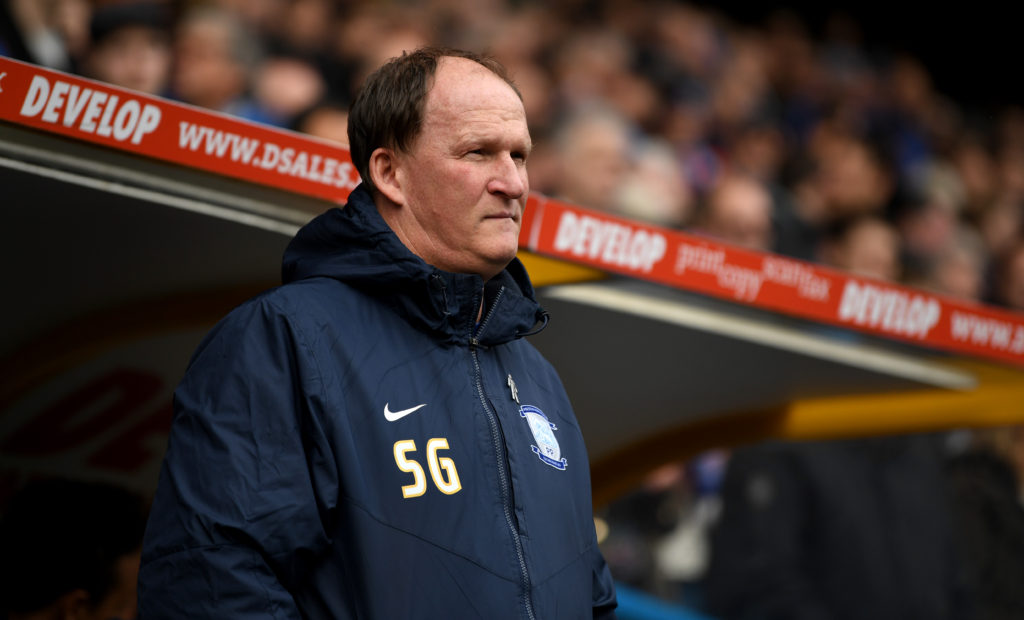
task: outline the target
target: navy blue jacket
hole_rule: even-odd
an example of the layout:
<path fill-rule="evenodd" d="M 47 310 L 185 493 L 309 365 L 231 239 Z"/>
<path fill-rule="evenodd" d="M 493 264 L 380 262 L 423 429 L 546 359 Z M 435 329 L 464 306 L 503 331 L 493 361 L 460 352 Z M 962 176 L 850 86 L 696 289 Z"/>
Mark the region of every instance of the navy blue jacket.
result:
<path fill-rule="evenodd" d="M 379 216 L 367 191 L 357 187 L 344 209 L 331 209 L 301 229 L 284 254 L 284 284 L 242 305 L 216 326 L 198 348 L 175 395 L 174 422 L 146 534 L 140 577 L 140 613 L 145 620 L 164 618 L 529 618 L 554 619 L 612 617 L 615 601 L 610 575 L 598 548 L 593 524 L 587 452 L 568 398 L 554 370 L 523 337 L 544 317 L 522 266 L 517 260 L 486 285 L 479 276 L 438 271 L 408 251 Z M 483 293 L 485 317 L 475 324 Z"/>

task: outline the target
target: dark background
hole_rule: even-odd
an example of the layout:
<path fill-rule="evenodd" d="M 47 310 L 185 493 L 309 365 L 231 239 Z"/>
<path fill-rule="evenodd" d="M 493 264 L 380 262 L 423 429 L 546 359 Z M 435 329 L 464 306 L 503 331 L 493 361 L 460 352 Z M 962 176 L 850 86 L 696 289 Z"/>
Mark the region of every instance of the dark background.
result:
<path fill-rule="evenodd" d="M 1010 3 L 998 5 L 988 2 L 934 2 L 913 7 L 899 0 L 871 2 L 793 0 L 783 3 L 761 3 L 739 0 L 697 1 L 693 4 L 718 12 L 735 21 L 752 25 L 762 25 L 767 17 L 782 7 L 800 16 L 815 41 L 823 40 L 830 16 L 844 14 L 858 25 L 865 48 L 872 52 L 907 52 L 922 60 L 930 71 L 937 89 L 972 111 L 994 110 L 1007 104 L 1024 105 L 1024 71 L 1020 69 L 1024 36 L 1024 20 L 1016 16 Z M 6 0 L 0 0 L 0 43 L 17 44 L 12 40 Z M 7 49 L 16 57 L 25 57 L 16 49 Z"/>
<path fill-rule="evenodd" d="M 825 25 L 833 14 L 844 14 L 858 25 L 865 48 L 875 52 L 907 52 L 923 61 L 930 72 L 937 90 L 974 111 L 998 109 L 1006 104 L 1024 104 L 1024 72 L 1021 68 L 1021 59 L 1024 55 L 1024 20 L 1016 16 L 1009 3 L 999 7 L 977 2 L 935 2 L 912 7 L 898 0 L 885 3 L 824 2 L 815 3 L 805 1 L 789 2 L 784 6 L 803 18 L 814 40 L 822 40 L 825 35 Z M 760 24 L 780 6 L 727 0 L 700 3 L 740 23 Z"/>

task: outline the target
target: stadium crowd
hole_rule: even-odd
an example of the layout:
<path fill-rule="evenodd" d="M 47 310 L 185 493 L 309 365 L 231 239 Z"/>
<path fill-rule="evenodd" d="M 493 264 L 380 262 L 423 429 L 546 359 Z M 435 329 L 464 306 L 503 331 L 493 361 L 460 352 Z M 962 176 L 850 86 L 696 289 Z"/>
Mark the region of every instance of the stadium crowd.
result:
<path fill-rule="evenodd" d="M 580 204 L 933 290 L 958 297 L 1024 308 L 1024 258 L 1021 205 L 1024 200 L 1024 109 L 1008 103 L 1003 109 L 969 110 L 935 89 L 928 68 L 917 58 L 872 44 L 864 26 L 838 13 L 817 33 L 795 12 L 780 9 L 758 25 L 744 24 L 710 8 L 669 0 L 637 3 L 620 0 L 515 2 L 271 0 L 8 0 L 0 44 L 2 53 L 208 108 L 344 142 L 347 106 L 363 76 L 387 58 L 425 43 L 485 50 L 507 65 L 522 91 L 536 148 L 530 163 L 532 189 Z"/>
<path fill-rule="evenodd" d="M 818 33 L 794 12 L 780 9 L 758 25 L 744 24 L 710 8 L 669 0 L 639 3 L 626 0 L 489 0 L 469 3 L 452 0 L 150 0 L 6 0 L 0 53 L 214 110 L 346 143 L 347 107 L 364 76 L 388 58 L 425 44 L 485 50 L 506 65 L 521 90 L 535 147 L 529 162 L 531 189 L 564 200 L 757 249 L 771 251 L 949 295 L 1024 310 L 1024 107 L 972 110 L 935 89 L 929 70 L 918 58 L 872 45 L 868 26 L 837 15 Z M 698 581 L 706 563 L 704 531 L 714 512 L 713 501 L 727 458 L 717 452 L 658 472 L 629 502 L 614 505 L 602 515 L 613 524 L 629 523 L 631 532 L 609 539 L 606 554 L 617 579 L 686 603 L 700 596 L 683 587 Z"/>

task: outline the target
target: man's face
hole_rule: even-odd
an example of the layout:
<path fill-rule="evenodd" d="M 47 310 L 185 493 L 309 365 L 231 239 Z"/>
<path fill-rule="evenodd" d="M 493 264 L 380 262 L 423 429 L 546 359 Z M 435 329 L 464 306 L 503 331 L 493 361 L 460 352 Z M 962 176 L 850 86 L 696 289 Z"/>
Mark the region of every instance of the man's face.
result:
<path fill-rule="evenodd" d="M 395 177 L 402 199 L 397 219 L 389 222 L 409 249 L 435 267 L 456 273 L 474 273 L 488 279 L 500 272 L 515 256 L 523 213 L 529 190 L 525 161 L 531 146 L 523 105 L 511 87 L 483 66 L 468 59 L 445 57 L 439 63 L 433 84 L 426 98 L 421 132 L 407 152 L 395 152 Z"/>
<path fill-rule="evenodd" d="M 155 29 L 141 26 L 124 27 L 113 33 L 100 45 L 95 48 L 90 59 L 91 70 L 95 78 L 114 84 L 152 94 L 162 94 L 166 87 L 169 77 L 172 57 L 170 45 L 167 35 Z"/>
<path fill-rule="evenodd" d="M 174 69 L 172 73 L 172 88 L 177 96 L 186 102 L 205 107 L 218 109 L 239 95 L 244 86 L 244 71 L 231 56 L 231 34 L 221 22 L 203 20 L 185 24 L 179 31 L 174 46 Z"/>

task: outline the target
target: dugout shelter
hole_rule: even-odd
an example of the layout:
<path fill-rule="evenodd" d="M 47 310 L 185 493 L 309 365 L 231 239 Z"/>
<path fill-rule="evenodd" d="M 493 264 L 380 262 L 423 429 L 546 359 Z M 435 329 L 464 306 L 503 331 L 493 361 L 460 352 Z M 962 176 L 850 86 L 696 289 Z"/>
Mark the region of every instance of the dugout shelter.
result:
<path fill-rule="evenodd" d="M 152 492 L 171 419 L 171 394 L 200 338 L 234 306 L 279 282 L 280 257 L 289 238 L 311 217 L 343 202 L 359 180 L 345 148 L 331 143 L 126 90 L 0 57 L 0 177 L 3 199 L 2 249 L 7 267 L 0 344 L 0 494 L 36 474 L 92 475 Z M 553 324 L 532 340 L 558 369 L 575 406 L 590 452 L 596 504 L 613 500 L 657 466 L 712 448 L 771 438 L 830 438 L 1024 423 L 1024 315 L 843 273 L 823 266 L 744 249 L 532 194 L 524 218 L 520 252 Z"/>

